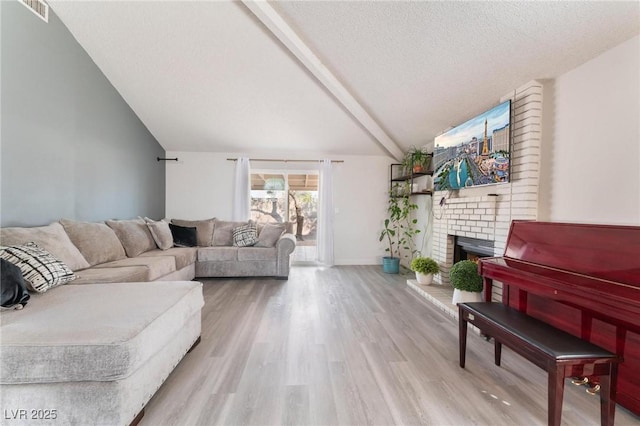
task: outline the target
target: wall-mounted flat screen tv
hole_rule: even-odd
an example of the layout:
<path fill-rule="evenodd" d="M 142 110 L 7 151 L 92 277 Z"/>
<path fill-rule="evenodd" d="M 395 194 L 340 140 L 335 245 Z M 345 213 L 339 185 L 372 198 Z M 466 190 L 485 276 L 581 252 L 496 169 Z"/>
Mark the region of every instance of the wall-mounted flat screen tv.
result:
<path fill-rule="evenodd" d="M 510 182 L 510 131 L 511 101 L 508 100 L 480 115 L 450 130 L 435 138 L 434 143 L 434 186 L 436 190 L 451 190 L 493 184 Z"/>

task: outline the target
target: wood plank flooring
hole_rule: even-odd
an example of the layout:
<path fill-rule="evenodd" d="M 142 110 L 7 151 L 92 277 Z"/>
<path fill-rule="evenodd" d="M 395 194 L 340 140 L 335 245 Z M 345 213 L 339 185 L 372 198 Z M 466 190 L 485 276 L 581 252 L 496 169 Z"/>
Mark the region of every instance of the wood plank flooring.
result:
<path fill-rule="evenodd" d="M 406 276 L 383 275 L 380 267 L 347 266 L 341 267 L 293 267 L 288 281 L 268 279 L 204 279 L 205 306 L 202 315 L 202 343 L 186 356 L 149 403 L 140 425 L 371 425 L 546 425 L 547 381 L 546 373 L 507 349 L 503 350 L 502 368 L 493 365 L 493 346 L 474 333 L 469 333 L 466 370 L 458 366 L 458 323 L 416 295 L 406 284 Z M 599 425 L 599 398 L 587 395 L 582 387 L 576 387 L 567 382 L 563 410 L 563 425 Z M 640 424 L 640 418 L 618 406 L 615 419 L 618 425 Z"/>

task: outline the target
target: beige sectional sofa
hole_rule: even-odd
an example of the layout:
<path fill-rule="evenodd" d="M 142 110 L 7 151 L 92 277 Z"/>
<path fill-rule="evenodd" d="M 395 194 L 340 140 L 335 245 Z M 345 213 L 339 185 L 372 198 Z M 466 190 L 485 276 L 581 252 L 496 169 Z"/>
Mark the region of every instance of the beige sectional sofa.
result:
<path fill-rule="evenodd" d="M 295 238 L 288 233 L 266 242 L 267 247 L 235 247 L 228 244 L 231 231 L 242 224 L 211 219 L 202 221 L 172 221 L 184 227 L 196 229 L 198 246 L 159 249 L 144 219 L 91 223 L 63 220 L 44 227 L 0 229 L 0 245 L 15 246 L 33 242 L 69 267 L 77 277 L 69 283 L 32 295 L 25 309 L 0 311 L 0 402 L 11 424 L 59 424 L 126 425 L 138 420 L 146 404 L 188 350 L 199 341 L 203 300 L 201 283 L 190 281 L 195 277 L 246 276 L 273 276 L 286 278 L 289 272 L 290 256 L 295 247 Z"/>
<path fill-rule="evenodd" d="M 79 277 L 73 284 L 104 282 L 190 280 L 196 278 L 270 276 L 287 279 L 289 273 L 291 256 L 295 248 L 295 235 L 283 233 L 271 244 L 266 244 L 262 247 L 233 247 L 232 230 L 247 222 L 233 222 L 219 220 L 215 219 L 188 221 L 175 219 L 170 222 L 186 227 L 196 228 L 198 247 L 172 247 L 166 250 L 158 249 L 143 220 L 119 221 L 107 221 L 112 226 L 118 226 L 132 234 L 134 238 L 118 237 L 115 231 L 103 223 L 88 223 L 65 220 L 60 221 L 63 229 L 91 266 L 80 270 L 72 268 Z M 30 228 L 8 228 L 1 230 L 0 239 L 3 245 L 16 244 L 21 240 L 14 237 L 17 230 Z M 141 232 L 130 231 L 139 227 Z M 260 231 L 258 238 L 264 233 Z"/>

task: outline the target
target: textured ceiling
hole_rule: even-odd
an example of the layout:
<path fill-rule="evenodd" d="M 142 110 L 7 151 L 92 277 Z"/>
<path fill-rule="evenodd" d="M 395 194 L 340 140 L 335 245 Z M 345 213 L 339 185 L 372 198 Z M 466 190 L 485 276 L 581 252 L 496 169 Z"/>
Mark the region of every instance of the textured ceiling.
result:
<path fill-rule="evenodd" d="M 368 132 L 241 2 L 72 2 L 50 1 L 52 8 L 165 149 L 175 151 L 205 151 L 273 154 L 294 152 L 311 155 L 382 154 L 386 152 Z M 502 95 L 532 79 L 554 78 L 640 32 L 640 3 L 631 2 L 270 2 L 274 9 L 401 149 L 430 143 L 438 133 L 496 104 Z"/>

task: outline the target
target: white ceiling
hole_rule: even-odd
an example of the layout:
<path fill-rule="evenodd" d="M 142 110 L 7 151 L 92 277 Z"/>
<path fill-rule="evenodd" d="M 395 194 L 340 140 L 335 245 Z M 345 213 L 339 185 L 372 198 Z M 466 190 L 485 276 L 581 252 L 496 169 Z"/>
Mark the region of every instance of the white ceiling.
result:
<path fill-rule="evenodd" d="M 556 77 L 640 33 L 640 2 L 427 2 L 329 1 L 272 2 L 268 3 L 320 61 L 353 99 L 357 100 L 369 123 L 334 96 L 335 87 L 325 87 L 242 2 L 50 1 L 51 7 L 163 147 L 169 151 L 193 151 L 317 155 L 357 155 L 394 153 L 394 142 L 401 150 L 431 143 L 434 136 L 498 103 L 500 97 L 530 80 Z M 372 129 L 372 123 L 383 132 L 383 138 Z"/>

